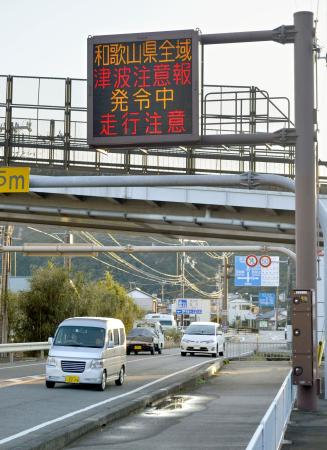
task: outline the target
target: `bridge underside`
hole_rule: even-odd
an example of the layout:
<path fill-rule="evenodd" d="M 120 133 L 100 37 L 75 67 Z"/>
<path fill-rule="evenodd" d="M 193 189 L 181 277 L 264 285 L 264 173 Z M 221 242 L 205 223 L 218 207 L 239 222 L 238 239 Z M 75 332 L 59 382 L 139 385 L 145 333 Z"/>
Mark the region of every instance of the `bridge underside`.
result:
<path fill-rule="evenodd" d="M 279 192 L 253 191 L 234 189 L 195 188 L 191 189 L 179 188 L 96 188 L 91 190 L 86 188 L 63 188 L 59 189 L 39 188 L 27 194 L 0 194 L 0 222 L 4 223 L 31 224 L 59 226 L 71 229 L 105 230 L 115 232 L 126 232 L 134 234 L 157 234 L 180 238 L 211 239 L 294 245 L 294 227 L 293 194 Z"/>

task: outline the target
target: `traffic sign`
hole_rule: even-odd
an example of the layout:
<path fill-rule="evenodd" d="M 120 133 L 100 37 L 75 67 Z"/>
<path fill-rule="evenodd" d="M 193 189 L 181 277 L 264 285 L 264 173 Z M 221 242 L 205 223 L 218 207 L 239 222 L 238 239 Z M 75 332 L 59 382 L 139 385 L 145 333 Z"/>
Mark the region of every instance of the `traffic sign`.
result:
<path fill-rule="evenodd" d="M 261 282 L 261 267 L 258 265 L 252 267 L 247 264 L 245 256 L 235 256 L 235 286 L 260 286 Z"/>
<path fill-rule="evenodd" d="M 258 257 L 257 259 L 256 255 L 248 255 L 246 258 L 246 262 L 247 266 L 251 267 L 255 267 L 258 263 Z"/>
<path fill-rule="evenodd" d="M 275 305 L 275 301 L 276 297 L 275 293 L 269 292 L 260 292 L 259 295 L 259 306 L 264 307 L 274 307 Z"/>
<path fill-rule="evenodd" d="M 193 315 L 202 314 L 203 312 L 203 310 L 201 309 L 177 309 L 176 312 L 177 315 L 183 315 L 181 314 L 189 315 Z"/>
<path fill-rule="evenodd" d="M 272 261 L 271 260 L 270 256 L 266 255 L 262 256 L 260 256 L 259 261 L 261 266 L 264 267 L 268 267 L 270 266 Z"/>
<path fill-rule="evenodd" d="M 187 299 L 178 299 L 178 308 L 187 308 Z"/>
<path fill-rule="evenodd" d="M 24 167 L 0 167 L 0 193 L 12 193 L 29 192 L 29 178 L 30 168 Z"/>
<path fill-rule="evenodd" d="M 235 256 L 235 286 L 279 286 L 279 256 L 274 256 L 270 257 L 271 263 L 267 268 L 257 263 L 254 267 L 249 266 L 246 260 L 250 256 L 255 256 L 250 254 L 248 257 L 242 256 Z"/>

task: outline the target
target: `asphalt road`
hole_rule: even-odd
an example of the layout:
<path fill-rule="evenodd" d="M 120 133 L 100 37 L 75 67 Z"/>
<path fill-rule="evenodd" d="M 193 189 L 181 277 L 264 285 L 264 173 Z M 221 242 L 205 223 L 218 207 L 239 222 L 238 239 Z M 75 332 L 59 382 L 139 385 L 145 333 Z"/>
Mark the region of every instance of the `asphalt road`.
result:
<path fill-rule="evenodd" d="M 167 382 L 182 377 L 184 373 L 190 369 L 204 365 L 212 361 L 212 356 L 199 356 L 182 358 L 178 349 L 165 350 L 162 355 L 154 356 L 146 354 L 132 355 L 127 358 L 127 376 L 125 384 L 120 388 L 113 383 L 109 384 L 105 392 L 98 392 L 92 386 L 57 385 L 55 389 L 46 389 L 44 382 L 44 376 L 45 368 L 44 363 L 26 362 L 13 365 L 0 366 L 0 415 L 1 419 L 0 436 L 0 447 L 9 448 L 15 448 L 16 440 L 23 437 L 27 440 L 31 439 L 36 431 L 47 431 L 58 427 L 68 420 L 76 420 L 80 417 L 101 408 L 107 407 L 121 401 L 122 398 L 131 400 L 145 394 L 148 388 L 160 389 Z"/>
<path fill-rule="evenodd" d="M 159 390 L 163 388 L 170 382 L 178 381 L 184 377 L 186 372 L 196 369 L 212 361 L 212 357 L 207 355 L 182 358 L 179 349 L 165 350 L 163 354 L 153 356 L 148 354 L 130 355 L 127 359 L 127 376 L 125 384 L 120 388 L 113 383 L 109 384 L 105 392 L 98 392 L 91 386 L 56 385 L 56 389 L 46 389 L 44 382 L 45 362 L 38 362 L 33 360 L 15 363 L 15 365 L 5 364 L 0 364 L 0 415 L 1 419 L 0 436 L 0 448 L 19 448 L 15 445 L 23 439 L 31 442 L 34 436 L 60 429 L 62 425 L 88 417 L 100 409 L 131 401 L 154 390 Z M 239 354 L 248 348 L 241 343 L 235 342 L 230 350 Z M 251 337 L 246 336 L 245 341 L 252 341 Z M 283 342 L 278 335 L 276 343 Z M 270 340 L 275 339 L 269 335 Z"/>

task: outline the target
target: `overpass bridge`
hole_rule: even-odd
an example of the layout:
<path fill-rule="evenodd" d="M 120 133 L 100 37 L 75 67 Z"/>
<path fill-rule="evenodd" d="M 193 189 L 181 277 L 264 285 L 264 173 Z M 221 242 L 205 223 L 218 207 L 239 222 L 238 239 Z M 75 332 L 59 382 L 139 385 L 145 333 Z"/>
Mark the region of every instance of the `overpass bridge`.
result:
<path fill-rule="evenodd" d="M 294 245 L 295 234 L 294 215 L 295 202 L 294 193 L 268 190 L 214 187 L 100 187 L 90 188 L 84 187 L 32 188 L 28 194 L 0 194 L 0 222 L 5 223 L 36 224 L 62 226 L 71 229 L 77 228 L 137 233 L 149 233 L 169 235 L 173 237 L 191 237 L 201 239 L 218 239 L 278 243 L 288 245 Z M 327 196 L 322 196 L 322 201 L 327 203 Z"/>

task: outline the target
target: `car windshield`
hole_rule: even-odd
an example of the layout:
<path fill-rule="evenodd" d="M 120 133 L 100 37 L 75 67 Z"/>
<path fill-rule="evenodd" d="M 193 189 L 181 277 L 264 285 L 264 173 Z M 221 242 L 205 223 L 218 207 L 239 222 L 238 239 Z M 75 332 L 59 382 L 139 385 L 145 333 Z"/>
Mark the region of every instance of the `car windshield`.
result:
<path fill-rule="evenodd" d="M 54 344 L 59 346 L 80 347 L 103 348 L 105 339 L 105 328 L 82 326 L 61 326 L 58 331 L 55 337 Z"/>
<path fill-rule="evenodd" d="M 153 336 L 153 332 L 151 329 L 145 328 L 141 328 L 137 327 L 139 328 L 133 328 L 130 332 L 127 337 L 144 336 Z"/>
<path fill-rule="evenodd" d="M 160 324 L 164 326 L 172 326 L 172 321 L 170 320 L 160 320 Z"/>
<path fill-rule="evenodd" d="M 215 335 L 215 327 L 211 325 L 200 325 L 193 324 L 195 325 L 191 325 L 185 330 L 184 334 L 191 335 Z"/>

